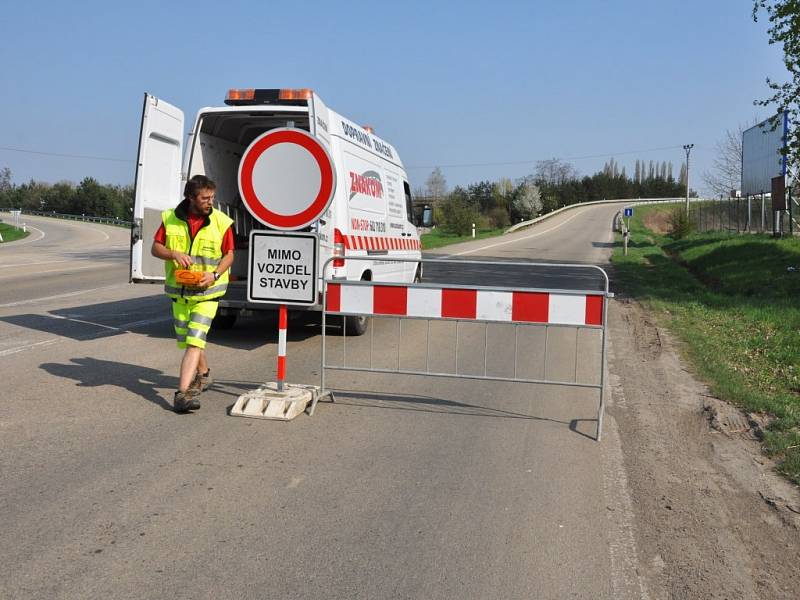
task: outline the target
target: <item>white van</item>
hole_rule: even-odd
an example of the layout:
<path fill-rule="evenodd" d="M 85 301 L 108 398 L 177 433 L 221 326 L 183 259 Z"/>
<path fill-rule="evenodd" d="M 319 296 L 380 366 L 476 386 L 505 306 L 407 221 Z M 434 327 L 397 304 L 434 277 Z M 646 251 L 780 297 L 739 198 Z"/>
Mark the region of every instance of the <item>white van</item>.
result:
<path fill-rule="evenodd" d="M 333 270 L 333 276 L 354 280 L 409 282 L 422 280 L 422 263 L 396 261 L 392 258 L 420 260 L 420 240 L 414 223 L 408 179 L 396 150 L 387 142 L 331 110 L 311 90 L 277 89 L 229 90 L 224 106 L 200 109 L 183 154 L 184 115 L 180 109 L 145 93 L 135 183 L 135 201 L 131 239 L 130 281 L 136 283 L 159 283 L 164 281 L 163 262 L 149 254 L 153 237 L 161 222 L 161 210 L 173 208 L 181 201 L 184 182 L 193 175 L 204 174 L 217 183 L 216 207 L 234 220 L 236 252 L 227 293 L 221 300 L 215 327 L 230 328 L 241 311 L 277 309 L 274 305 L 247 303 L 247 267 L 249 231 L 267 228 L 250 215 L 240 197 L 237 178 L 241 157 L 253 139 L 274 128 L 295 127 L 311 133 L 326 147 L 334 162 L 338 183 L 330 207 L 319 220 L 303 230 L 319 234 L 319 274 L 324 263 L 333 255 L 366 256 L 372 260 L 349 261 Z M 348 333 L 362 334 L 366 327 L 366 318 L 348 319 Z M 309 308 L 321 310 L 319 303 Z"/>

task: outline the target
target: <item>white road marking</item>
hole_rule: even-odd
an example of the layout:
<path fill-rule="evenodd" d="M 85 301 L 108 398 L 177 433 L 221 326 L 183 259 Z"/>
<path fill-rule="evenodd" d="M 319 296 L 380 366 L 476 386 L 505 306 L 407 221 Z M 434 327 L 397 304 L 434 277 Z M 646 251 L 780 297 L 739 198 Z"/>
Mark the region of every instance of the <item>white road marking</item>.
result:
<path fill-rule="evenodd" d="M 587 211 L 585 209 L 576 211 L 576 213 L 564 221 L 557 225 L 546 230 L 536 232 L 526 236 L 516 237 L 513 239 L 487 245 L 474 249 L 460 252 L 448 255 L 445 258 L 464 255 L 486 250 L 492 248 L 515 243 L 540 236 L 555 230 L 559 228 L 585 212 Z"/>
<path fill-rule="evenodd" d="M 39 347 L 43 347 L 66 341 L 87 341 L 105 335 L 105 331 L 101 331 L 96 333 L 90 334 L 76 338 L 59 337 L 28 344 L 8 349 L 0 352 L 0 357 L 18 353 L 27 350 Z M 86 323 L 109 330 L 124 332 L 134 328 L 146 325 L 163 322 L 172 321 L 172 316 L 136 321 L 115 326 L 108 326 L 90 322 L 71 319 L 51 315 L 47 315 L 55 318 L 59 318 L 82 323 Z"/>
<path fill-rule="evenodd" d="M 2 351 L 0 351 L 0 357 L 20 352 L 24 350 L 33 348 L 35 347 L 53 345 L 61 340 L 57 338 L 54 338 L 17 347 Z"/>
<path fill-rule="evenodd" d="M 120 287 L 129 285 L 126 283 L 124 284 L 117 284 L 88 289 L 45 297 L 3 304 L 0 304 L 0 308 L 8 308 L 33 304 L 40 302 L 54 300 L 81 295 L 102 290 Z"/>
<path fill-rule="evenodd" d="M 90 321 L 72 317 L 60 315 L 52 315 L 52 314 L 47 317 L 78 323 L 87 324 L 93 326 L 110 330 L 118 331 L 120 330 L 118 327 L 106 325 Z"/>
<path fill-rule="evenodd" d="M 49 264 L 69 262 L 73 262 L 75 261 L 63 260 L 56 260 L 54 261 L 42 261 L 38 262 L 18 263 L 7 265 L 0 265 L 0 268 L 7 268 L 25 266 L 25 267 L 30 266 L 36 265 Z"/>
<path fill-rule="evenodd" d="M 99 265 L 89 265 L 89 266 L 69 268 L 60 268 L 43 270 L 39 270 L 35 271 L 32 275 L 37 275 L 42 274 L 59 272 L 64 273 L 70 273 L 75 271 L 91 269 L 97 269 Z M 8 277 L 12 277 L 15 275 L 5 275 Z"/>
<path fill-rule="evenodd" d="M 42 239 L 46 236 L 45 232 L 35 227 L 26 224 L 27 228 L 38 232 L 41 235 L 37 238 L 26 238 L 18 240 L 12 242 L 8 242 L 8 244 L 12 244 L 16 247 L 38 241 Z"/>

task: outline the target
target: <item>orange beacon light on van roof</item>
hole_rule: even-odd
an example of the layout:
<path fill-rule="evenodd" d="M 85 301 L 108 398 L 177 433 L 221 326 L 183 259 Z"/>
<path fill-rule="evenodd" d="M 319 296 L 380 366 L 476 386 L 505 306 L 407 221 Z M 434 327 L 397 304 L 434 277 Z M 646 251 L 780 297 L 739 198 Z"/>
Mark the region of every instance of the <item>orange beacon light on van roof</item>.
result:
<path fill-rule="evenodd" d="M 301 89 L 281 89 L 278 96 L 280 100 L 306 100 L 312 98 L 313 90 L 306 88 Z"/>
<path fill-rule="evenodd" d="M 255 96 L 255 89 L 229 89 L 226 97 L 226 101 L 235 101 L 254 100 Z"/>
<path fill-rule="evenodd" d="M 304 105 L 313 97 L 313 90 L 307 88 L 295 89 L 236 88 L 230 88 L 225 99 L 225 103 L 230 106 L 283 104 L 294 105 Z"/>

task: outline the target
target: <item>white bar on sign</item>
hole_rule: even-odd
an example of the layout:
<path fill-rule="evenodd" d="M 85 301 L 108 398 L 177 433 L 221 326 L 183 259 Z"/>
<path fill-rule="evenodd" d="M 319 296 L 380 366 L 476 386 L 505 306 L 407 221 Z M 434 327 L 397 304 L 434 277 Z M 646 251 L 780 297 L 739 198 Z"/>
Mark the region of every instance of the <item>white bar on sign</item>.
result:
<path fill-rule="evenodd" d="M 340 312 L 360 314 L 373 314 L 373 286 L 359 286 L 342 284 L 340 290 Z"/>
<path fill-rule="evenodd" d="M 585 324 L 586 312 L 586 297 L 581 295 L 568 295 L 549 293 L 549 314 L 548 323 L 561 324 L 581 325 Z"/>
<path fill-rule="evenodd" d="M 407 295 L 407 316 L 441 318 L 441 289 L 417 288 L 408 288 Z"/>
<path fill-rule="evenodd" d="M 511 292 L 480 291 L 480 289 L 477 293 L 476 319 L 480 320 L 503 321 L 511 321 L 512 315 L 512 302 L 513 296 Z"/>

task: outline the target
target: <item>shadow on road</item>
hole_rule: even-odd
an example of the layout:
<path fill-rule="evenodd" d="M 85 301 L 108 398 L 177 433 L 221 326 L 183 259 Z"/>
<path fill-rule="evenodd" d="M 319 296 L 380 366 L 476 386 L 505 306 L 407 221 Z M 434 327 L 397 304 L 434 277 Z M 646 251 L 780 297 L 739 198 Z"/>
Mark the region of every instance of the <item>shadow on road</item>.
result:
<path fill-rule="evenodd" d="M 45 314 L 35 313 L 18 314 L 0 317 L 0 321 L 24 328 L 43 332 L 78 341 L 91 340 L 120 335 L 131 332 L 157 339 L 174 339 L 170 300 L 164 296 L 155 295 L 146 297 L 75 306 L 51 311 Z M 277 313 L 265 312 L 257 316 L 240 319 L 232 330 L 225 330 L 213 327 L 208 339 L 212 344 L 238 349 L 252 350 L 277 341 Z M 289 328 L 289 341 L 300 341 L 320 334 L 319 318 L 302 316 L 291 320 Z"/>
<path fill-rule="evenodd" d="M 475 417 L 530 420 L 556 423 L 568 426 L 570 431 L 587 438 L 594 439 L 594 437 L 578 430 L 577 426 L 579 422 L 596 423 L 596 419 L 575 419 L 568 421 L 466 403 L 428 396 L 392 394 L 373 392 L 359 392 L 347 390 L 334 390 L 336 404 L 344 406 L 356 406 L 360 407 L 433 413 Z M 357 400 L 370 400 L 378 402 L 358 402 Z M 346 402 L 347 398 L 356 400 L 356 402 Z"/>
<path fill-rule="evenodd" d="M 135 394 L 159 406 L 165 410 L 172 411 L 172 406 L 158 393 L 157 388 L 174 388 L 177 384 L 177 377 L 168 376 L 156 369 L 135 365 L 86 357 L 70 359 L 72 364 L 48 363 L 42 363 L 39 367 L 54 376 L 76 381 L 77 387 L 94 387 L 106 385 L 118 386 L 127 392 Z M 114 374 L 111 380 L 108 374 Z"/>

